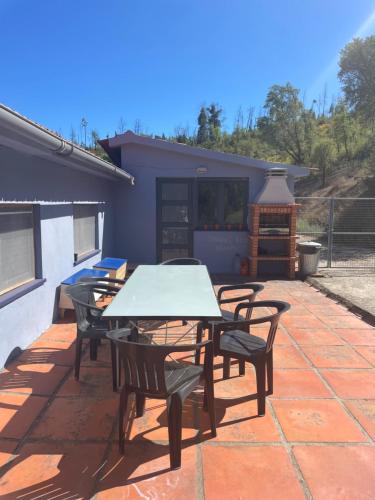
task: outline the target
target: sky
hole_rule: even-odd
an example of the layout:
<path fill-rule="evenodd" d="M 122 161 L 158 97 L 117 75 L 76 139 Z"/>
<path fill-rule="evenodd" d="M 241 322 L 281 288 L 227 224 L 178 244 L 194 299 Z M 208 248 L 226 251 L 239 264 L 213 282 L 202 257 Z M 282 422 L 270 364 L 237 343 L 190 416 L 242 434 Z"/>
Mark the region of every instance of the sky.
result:
<path fill-rule="evenodd" d="M 231 130 L 240 106 L 245 114 L 251 106 L 259 113 L 270 85 L 290 82 L 301 90 L 301 95 L 308 104 L 327 88 L 328 101 L 340 91 L 337 73 L 340 50 L 354 37 L 375 34 L 375 0 L 133 0 L 0 0 L 0 45 L 1 49 L 0 102 L 69 138 L 72 126 L 78 134 L 83 130 L 80 125 L 83 117 L 88 121 L 88 129 L 96 129 L 102 138 L 125 129 L 134 129 L 137 121 L 144 133 L 173 134 L 177 127 L 189 127 L 190 132 L 194 131 L 200 106 L 218 103 L 224 110 L 224 128 Z"/>

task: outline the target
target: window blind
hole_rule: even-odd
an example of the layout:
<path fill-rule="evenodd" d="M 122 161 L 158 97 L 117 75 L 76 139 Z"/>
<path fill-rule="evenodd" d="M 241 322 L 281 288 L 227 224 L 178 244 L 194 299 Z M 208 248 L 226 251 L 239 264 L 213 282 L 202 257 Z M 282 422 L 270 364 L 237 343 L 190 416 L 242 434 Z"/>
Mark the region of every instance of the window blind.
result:
<path fill-rule="evenodd" d="M 95 249 L 96 247 L 96 231 L 97 209 L 97 205 L 74 205 L 74 253 L 77 258 Z"/>
<path fill-rule="evenodd" d="M 12 207 L 0 206 L 0 294 L 35 278 L 34 232 L 32 207 L 27 206 L 17 207 Z"/>

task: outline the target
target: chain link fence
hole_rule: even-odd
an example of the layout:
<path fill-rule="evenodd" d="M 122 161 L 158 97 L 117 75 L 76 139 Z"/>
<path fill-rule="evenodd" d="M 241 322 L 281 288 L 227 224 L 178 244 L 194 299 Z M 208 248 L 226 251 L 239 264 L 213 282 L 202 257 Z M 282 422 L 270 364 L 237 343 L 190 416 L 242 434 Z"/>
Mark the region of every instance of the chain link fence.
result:
<path fill-rule="evenodd" d="M 375 198 L 333 198 L 311 197 L 296 197 L 296 203 L 300 204 L 297 217 L 297 233 L 300 241 L 316 241 L 322 244 L 320 267 L 375 269 Z"/>

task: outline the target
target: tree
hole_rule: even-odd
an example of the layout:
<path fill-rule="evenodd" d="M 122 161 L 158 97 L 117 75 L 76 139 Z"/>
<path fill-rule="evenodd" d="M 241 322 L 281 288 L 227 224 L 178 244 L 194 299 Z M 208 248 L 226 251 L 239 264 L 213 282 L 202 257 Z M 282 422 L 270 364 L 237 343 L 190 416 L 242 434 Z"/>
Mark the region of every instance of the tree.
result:
<path fill-rule="evenodd" d="M 248 110 L 247 120 L 246 127 L 248 131 L 252 130 L 253 129 L 253 125 L 255 108 L 254 106 L 250 106 Z"/>
<path fill-rule="evenodd" d="M 133 129 L 135 134 L 141 134 L 142 132 L 142 124 L 140 119 L 138 118 L 137 118 L 134 123 L 134 127 Z"/>
<path fill-rule="evenodd" d="M 173 140 L 179 143 L 183 143 L 187 144 L 189 141 L 189 131 L 188 126 L 184 127 L 180 125 L 175 127 Z"/>
<path fill-rule="evenodd" d="M 204 106 L 202 106 L 199 113 L 198 118 L 198 125 L 197 140 L 197 144 L 203 144 L 207 142 L 209 137 L 208 123 L 208 119 L 206 109 Z"/>
<path fill-rule="evenodd" d="M 74 127 L 72 126 L 71 125 L 70 138 L 71 142 L 75 144 L 79 143 L 78 142 L 77 133 Z"/>
<path fill-rule="evenodd" d="M 331 140 L 327 138 L 319 138 L 315 144 L 312 152 L 311 159 L 312 163 L 319 169 L 321 176 L 321 186 L 324 187 L 326 186 L 326 180 L 328 169 L 333 162 L 334 154 L 334 148 Z"/>
<path fill-rule="evenodd" d="M 122 116 L 121 116 L 119 120 L 118 126 L 118 130 L 119 134 L 123 134 L 125 132 L 126 126 L 126 122 Z"/>
<path fill-rule="evenodd" d="M 341 53 L 339 64 L 340 68 L 338 75 L 341 82 L 346 101 L 352 110 L 358 113 L 368 121 L 374 124 L 375 118 L 375 36 L 370 36 L 364 39 L 356 38 L 345 46 Z"/>
<path fill-rule="evenodd" d="M 268 92 L 264 108 L 267 114 L 259 118 L 257 124 L 265 140 L 285 154 L 286 153 L 296 164 L 306 164 L 309 159 L 312 147 L 314 130 L 313 131 L 315 118 L 314 114 L 311 110 L 307 110 L 299 98 L 299 90 L 295 88 L 288 82 L 285 86 L 273 85 Z"/>
<path fill-rule="evenodd" d="M 100 138 L 98 133 L 97 130 L 93 129 L 92 131 L 91 129 L 91 148 L 95 150 L 99 149 L 98 148 L 98 142 Z"/>
<path fill-rule="evenodd" d="M 208 127 L 209 139 L 211 142 L 215 142 L 219 139 L 221 132 L 221 124 L 222 126 L 221 119 L 222 109 L 217 106 L 217 105 L 213 103 L 207 108 L 208 118 Z"/>
<path fill-rule="evenodd" d="M 350 160 L 353 155 L 353 148 L 355 141 L 355 122 L 354 118 L 350 113 L 346 105 L 343 101 L 339 101 L 332 111 L 332 133 L 336 144 L 337 152 L 345 157 L 346 160 Z"/>

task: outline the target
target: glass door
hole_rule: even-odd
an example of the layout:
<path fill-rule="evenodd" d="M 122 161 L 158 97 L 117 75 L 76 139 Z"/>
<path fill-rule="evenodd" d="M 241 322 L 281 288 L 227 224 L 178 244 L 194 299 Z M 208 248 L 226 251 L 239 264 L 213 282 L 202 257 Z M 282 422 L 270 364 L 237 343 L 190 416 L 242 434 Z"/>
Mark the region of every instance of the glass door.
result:
<path fill-rule="evenodd" d="M 176 258 L 193 256 L 193 216 L 192 193 L 192 179 L 164 178 L 157 178 L 157 254 L 158 262 Z"/>

